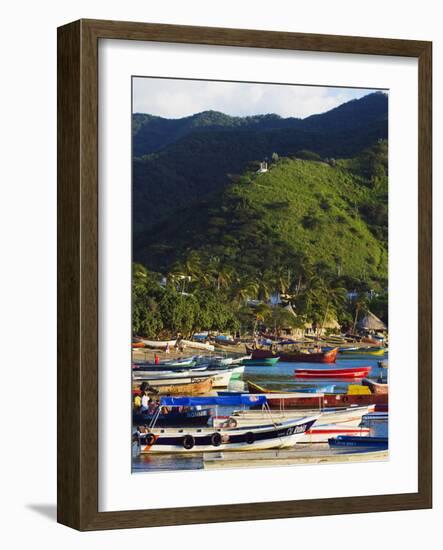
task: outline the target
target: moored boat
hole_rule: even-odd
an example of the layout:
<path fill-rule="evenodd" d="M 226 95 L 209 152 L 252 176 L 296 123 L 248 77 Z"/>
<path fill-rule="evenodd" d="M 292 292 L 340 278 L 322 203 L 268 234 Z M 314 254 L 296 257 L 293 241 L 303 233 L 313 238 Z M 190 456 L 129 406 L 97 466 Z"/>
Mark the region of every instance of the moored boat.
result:
<path fill-rule="evenodd" d="M 328 351 L 316 352 L 281 352 L 279 355 L 280 361 L 285 362 L 301 362 L 330 363 L 334 363 L 338 352 L 338 348 L 334 348 Z"/>
<path fill-rule="evenodd" d="M 267 357 L 269 358 L 255 359 L 254 358 L 248 359 L 243 359 L 241 363 L 242 365 L 247 366 L 272 366 L 276 364 L 279 360 L 279 357 Z"/>
<path fill-rule="evenodd" d="M 308 416 L 277 423 L 268 422 L 252 427 L 216 428 L 212 427 L 193 429 L 177 428 L 179 429 L 150 427 L 146 431 L 137 433 L 140 453 L 192 453 L 199 452 L 257 450 L 292 447 L 315 423 L 319 415 Z M 191 406 L 196 402 L 191 398 L 162 398 L 161 404 L 169 407 L 180 406 Z M 206 400 L 199 400 L 199 403 L 212 403 L 216 406 L 223 405 L 226 400 L 232 403 L 233 397 L 227 397 L 226 399 L 213 397 Z M 251 400 L 245 396 L 236 397 L 238 404 L 243 403 L 247 400 L 249 405 Z M 262 396 L 256 396 L 253 402 L 264 404 L 267 399 Z"/>
<path fill-rule="evenodd" d="M 314 408 L 298 410 L 273 410 L 270 412 L 266 408 L 258 409 L 235 410 L 230 416 L 222 416 L 214 417 L 214 421 L 235 427 L 242 426 L 253 425 L 265 421 L 271 417 L 273 421 L 278 422 L 285 421 L 291 418 L 321 414 L 315 425 L 316 427 L 329 426 L 333 424 L 337 424 L 351 428 L 357 428 L 361 423 L 364 416 L 374 412 L 375 405 L 332 409 L 324 409 Z M 269 399 L 269 394 L 266 399 Z"/>
<path fill-rule="evenodd" d="M 368 366 L 366 367 L 335 368 L 324 368 L 312 369 L 296 368 L 294 371 L 296 378 L 309 379 L 309 378 L 318 379 L 355 379 L 367 377 L 372 367 Z"/>
<path fill-rule="evenodd" d="M 291 408 L 304 409 L 311 408 L 314 402 L 313 398 L 317 400 L 320 408 L 326 408 L 349 407 L 353 405 L 358 406 L 376 405 L 376 410 L 386 410 L 388 406 L 388 394 L 348 394 L 330 393 L 306 394 L 295 392 L 285 392 L 268 390 L 258 385 L 248 381 L 248 389 L 251 394 L 265 394 L 267 397 L 267 403 L 271 409 Z"/>
<path fill-rule="evenodd" d="M 328 439 L 329 446 L 333 448 L 339 448 L 343 447 L 348 448 L 350 447 L 361 450 L 384 450 L 388 449 L 388 437 L 374 437 L 370 436 L 366 437 L 362 437 L 349 435 L 339 435 L 339 436 Z"/>
<path fill-rule="evenodd" d="M 379 383 L 366 378 L 362 380 L 362 385 L 369 387 L 370 390 L 372 394 L 388 394 L 389 385 L 386 383 Z"/>
<path fill-rule="evenodd" d="M 273 358 L 278 357 L 278 355 L 269 349 L 261 349 L 263 348 L 258 349 L 250 348 L 249 346 L 245 345 L 246 351 L 246 353 L 250 354 L 252 360 L 253 359 L 260 359 Z"/>
<path fill-rule="evenodd" d="M 354 350 L 352 349 L 345 349 L 340 352 L 341 354 L 346 355 L 363 355 L 378 356 L 382 356 L 386 353 L 386 349 L 382 347 L 366 347 L 364 348 L 358 348 Z"/>

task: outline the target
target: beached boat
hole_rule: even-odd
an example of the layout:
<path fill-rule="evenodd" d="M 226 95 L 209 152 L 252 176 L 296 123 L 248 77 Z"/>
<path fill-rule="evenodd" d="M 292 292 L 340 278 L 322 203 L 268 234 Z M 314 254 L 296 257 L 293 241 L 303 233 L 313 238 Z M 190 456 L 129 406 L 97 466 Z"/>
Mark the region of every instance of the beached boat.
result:
<path fill-rule="evenodd" d="M 316 352 L 283 352 L 279 354 L 280 361 L 285 362 L 300 362 L 333 363 L 336 361 L 336 357 L 338 352 L 338 348 L 334 348 L 328 351 Z"/>
<path fill-rule="evenodd" d="M 145 345 L 147 347 L 157 349 L 165 349 L 169 346 L 171 348 L 175 345 L 176 341 L 174 338 L 174 340 L 162 341 L 153 341 L 144 339 L 140 339 Z"/>
<path fill-rule="evenodd" d="M 347 435 L 339 435 L 339 436 L 328 439 L 329 446 L 333 448 L 353 448 L 356 450 L 365 450 L 369 451 L 384 450 L 388 449 L 388 437 L 363 437 Z"/>
<path fill-rule="evenodd" d="M 319 415 L 308 416 L 277 423 L 267 422 L 254 427 L 236 428 L 216 428 L 212 427 L 188 429 L 184 428 L 163 428 L 151 427 L 144 432 L 137 432 L 138 442 L 140 453 L 190 453 L 256 450 L 291 447 L 314 425 Z M 195 406 L 195 401 L 191 398 L 184 397 L 180 398 L 162 398 L 161 404 L 169 407 L 180 406 Z M 205 404 L 217 406 L 224 406 L 226 399 L 232 404 L 233 398 L 210 397 L 205 400 L 198 400 L 198 404 Z M 238 404 L 245 403 L 251 404 L 251 398 L 247 396 L 239 396 L 235 399 Z M 266 398 L 262 396 L 252 396 L 254 403 L 265 404 Z"/>
<path fill-rule="evenodd" d="M 133 339 L 132 342 L 132 348 L 136 348 L 134 349 L 140 348 L 144 348 L 145 346 L 144 342 L 141 341 L 137 339 Z"/>
<path fill-rule="evenodd" d="M 162 412 L 155 412 L 151 414 L 134 411 L 133 414 L 133 424 L 140 426 L 148 426 L 155 422 L 156 427 L 187 427 L 196 426 L 200 427 L 207 426 L 212 417 L 212 411 L 210 408 L 202 409 L 191 408 L 188 410 L 183 411 L 178 408 L 172 408 L 166 415 Z"/>
<path fill-rule="evenodd" d="M 241 363 L 242 365 L 247 366 L 272 366 L 276 364 L 279 360 L 279 357 L 271 357 L 267 358 L 257 359 L 250 358 L 252 359 L 243 359 Z"/>
<path fill-rule="evenodd" d="M 372 367 L 368 366 L 366 367 L 334 368 L 310 369 L 296 368 L 294 371 L 296 378 L 309 379 L 352 379 L 365 378 L 369 373 Z"/>
<path fill-rule="evenodd" d="M 362 380 L 362 385 L 369 387 L 370 390 L 372 394 L 388 394 L 389 385 L 386 383 L 379 383 L 366 378 Z"/>
<path fill-rule="evenodd" d="M 248 389 L 251 394 L 265 394 L 267 397 L 267 402 L 270 408 L 283 409 L 281 408 L 293 409 L 291 408 L 304 409 L 311 408 L 317 401 L 319 408 L 327 408 L 348 407 L 354 405 L 359 406 L 376 405 L 377 410 L 386 410 L 388 405 L 388 394 L 354 394 L 356 395 L 333 393 L 305 394 L 297 392 L 291 392 L 271 391 L 249 381 L 247 381 Z"/>
<path fill-rule="evenodd" d="M 165 349 L 169 346 L 170 350 L 174 347 L 177 341 L 176 339 L 164 341 L 154 341 L 143 339 L 139 339 L 144 343 L 146 347 L 157 349 Z M 196 342 L 182 339 L 180 342 L 183 346 L 193 349 L 197 349 L 209 351 L 214 351 L 214 346 L 208 343 Z"/>
<path fill-rule="evenodd" d="M 150 379 L 145 381 L 147 385 L 146 388 L 149 393 L 156 395 L 204 395 L 210 392 L 213 387 L 213 379 L 210 375 L 206 377 L 200 377 L 180 379 L 160 379 L 156 380 Z M 133 384 L 133 394 L 141 394 L 140 384 Z"/>
<path fill-rule="evenodd" d="M 196 349 L 208 351 L 214 351 L 214 345 L 211 344 L 207 342 L 201 343 L 203 342 L 198 342 L 186 340 L 181 340 L 181 342 L 185 347 L 193 349 Z"/>
<path fill-rule="evenodd" d="M 140 371 L 146 370 L 151 371 L 180 370 L 188 369 L 197 365 L 196 360 L 192 357 L 189 358 L 166 361 L 162 361 L 156 364 L 149 362 L 139 362 L 133 364 L 133 370 Z"/>

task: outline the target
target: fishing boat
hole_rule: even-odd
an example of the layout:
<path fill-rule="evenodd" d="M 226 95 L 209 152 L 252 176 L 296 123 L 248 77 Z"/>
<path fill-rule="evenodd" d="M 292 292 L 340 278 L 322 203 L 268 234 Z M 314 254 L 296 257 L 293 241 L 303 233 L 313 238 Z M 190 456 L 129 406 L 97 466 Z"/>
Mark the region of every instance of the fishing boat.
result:
<path fill-rule="evenodd" d="M 344 355 L 363 355 L 378 356 L 382 356 L 386 353 L 386 349 L 382 347 L 364 347 L 366 348 L 348 349 L 344 349 L 340 353 Z"/>
<path fill-rule="evenodd" d="M 330 363 L 334 363 L 338 352 L 338 348 L 334 348 L 328 351 L 316 352 L 283 352 L 279 354 L 280 361 L 285 362 L 301 362 Z"/>
<path fill-rule="evenodd" d="M 374 437 L 370 436 L 366 437 L 362 437 L 349 435 L 339 435 L 339 436 L 328 439 L 329 446 L 333 448 L 354 448 L 357 450 L 384 450 L 388 449 L 388 437 Z"/>
<path fill-rule="evenodd" d="M 250 348 L 249 346 L 245 345 L 246 351 L 251 357 L 251 359 L 260 359 L 273 358 L 278 357 L 278 355 L 269 349 L 258 349 Z"/>
<path fill-rule="evenodd" d="M 370 390 L 372 394 L 388 394 L 389 385 L 386 383 L 381 383 L 373 381 L 369 379 L 366 378 L 362 380 L 362 385 L 369 387 Z"/>
<path fill-rule="evenodd" d="M 314 424 L 320 415 L 298 418 L 276 423 L 270 421 L 253 427 L 217 428 L 212 427 L 192 428 L 159 428 L 155 426 L 149 428 L 143 432 L 137 432 L 139 450 L 141 454 L 162 453 L 190 453 L 257 450 L 292 447 Z M 211 397 L 196 400 L 188 397 L 174 398 L 161 398 L 161 404 L 170 407 L 203 405 L 224 406 L 228 403 L 247 404 L 255 403 L 264 404 L 267 399 L 263 396 L 239 396 L 235 397 Z"/>
<path fill-rule="evenodd" d="M 136 349 L 139 348 L 144 348 L 145 346 L 144 342 L 143 342 L 138 339 L 133 339 L 132 342 L 132 348 Z"/>
<path fill-rule="evenodd" d="M 330 425 L 323 425 L 319 426 L 315 425 L 306 432 L 302 438 L 297 442 L 301 444 L 327 443 L 330 438 L 346 435 L 347 436 L 351 436 L 366 437 L 370 436 L 371 430 L 370 428 L 356 427 L 351 427 L 347 425 L 332 424 Z"/>
<path fill-rule="evenodd" d="M 365 378 L 369 373 L 372 367 L 368 366 L 366 367 L 334 368 L 309 369 L 297 368 L 294 371 L 296 378 L 309 379 L 352 379 Z"/>
<path fill-rule="evenodd" d="M 388 406 L 388 394 L 350 394 L 328 393 L 309 394 L 297 392 L 285 392 L 268 390 L 247 380 L 248 389 L 251 394 L 265 394 L 267 397 L 267 403 L 271 409 L 280 409 L 284 408 L 291 409 L 304 409 L 311 408 L 315 398 L 320 408 L 326 408 L 349 407 L 353 405 L 358 406 L 376 405 L 376 410 L 385 410 Z"/>
<path fill-rule="evenodd" d="M 157 349 L 165 349 L 168 347 L 172 349 L 176 344 L 177 340 L 175 339 L 164 341 L 154 341 L 143 339 L 139 339 L 144 343 L 146 347 Z M 180 342 L 183 346 L 190 348 L 203 350 L 210 351 L 214 351 L 214 346 L 208 343 L 197 342 L 186 340 L 181 339 Z"/>
<path fill-rule="evenodd" d="M 197 365 L 197 363 L 193 356 L 189 358 L 173 360 L 159 362 L 157 364 L 149 362 L 139 362 L 133 364 L 133 370 L 141 371 L 145 370 L 152 371 L 179 370 L 182 370 L 193 367 Z"/>
<path fill-rule="evenodd" d="M 208 377 L 194 378 L 190 377 L 185 379 L 162 379 L 145 381 L 147 385 L 146 388 L 149 393 L 156 395 L 204 395 L 210 392 L 213 387 L 213 380 L 211 376 L 206 376 Z M 141 389 L 135 384 L 133 384 L 133 394 L 141 394 Z"/>
<path fill-rule="evenodd" d="M 169 346 L 171 348 L 175 345 L 176 341 L 174 338 L 174 340 L 162 341 L 153 341 L 144 339 L 140 339 L 145 345 L 147 347 L 157 349 L 165 349 Z"/>
<path fill-rule="evenodd" d="M 199 426 L 197 427 L 207 426 L 212 417 L 212 411 L 210 408 L 202 409 L 191 408 L 183 411 L 178 408 L 173 408 L 166 414 L 160 411 L 159 413 L 155 412 L 150 414 L 134 411 L 133 414 L 133 424 L 140 426 L 148 426 L 155 422 L 156 427 L 184 427 Z"/>
<path fill-rule="evenodd" d="M 247 366 L 272 366 L 276 364 L 279 360 L 279 357 L 271 357 L 267 358 L 257 359 L 250 358 L 252 359 L 243 359 L 241 363 L 242 365 Z"/>
<path fill-rule="evenodd" d="M 198 342 L 186 340 L 181 340 L 181 342 L 184 346 L 192 349 L 196 349 L 210 351 L 214 351 L 214 345 L 213 345 L 208 342 Z"/>
<path fill-rule="evenodd" d="M 273 421 L 278 422 L 285 421 L 292 418 L 321 414 L 314 427 L 329 426 L 337 424 L 351 428 L 357 428 L 361 423 L 363 418 L 374 411 L 375 405 L 332 409 L 317 409 L 313 408 L 294 411 L 295 410 L 273 410 L 269 414 L 269 410 L 259 409 L 249 409 L 235 410 L 230 416 L 218 416 L 214 417 L 214 422 L 234 427 L 253 425 L 266 420 L 271 416 Z M 267 400 L 269 399 L 269 395 L 267 395 Z"/>

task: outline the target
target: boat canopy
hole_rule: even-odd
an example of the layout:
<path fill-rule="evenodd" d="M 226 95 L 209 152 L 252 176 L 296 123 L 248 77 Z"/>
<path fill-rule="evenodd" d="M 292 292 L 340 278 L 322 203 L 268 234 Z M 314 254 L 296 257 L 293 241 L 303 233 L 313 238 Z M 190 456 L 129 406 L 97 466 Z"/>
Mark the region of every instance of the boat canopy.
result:
<path fill-rule="evenodd" d="M 161 405 L 166 406 L 213 406 L 235 406 L 246 405 L 253 406 L 262 405 L 267 402 L 266 396 L 262 395 L 245 395 L 240 395 L 219 396 L 199 397 L 161 397 L 160 400 Z"/>

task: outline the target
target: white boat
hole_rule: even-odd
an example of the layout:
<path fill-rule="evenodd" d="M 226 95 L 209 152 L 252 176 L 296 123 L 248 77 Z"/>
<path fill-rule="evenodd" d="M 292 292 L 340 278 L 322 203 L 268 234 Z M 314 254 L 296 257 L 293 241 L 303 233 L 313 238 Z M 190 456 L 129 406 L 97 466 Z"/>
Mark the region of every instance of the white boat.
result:
<path fill-rule="evenodd" d="M 163 386 L 166 384 L 170 385 L 194 383 L 197 380 L 203 380 L 208 378 L 212 378 L 215 374 L 199 371 L 186 371 L 177 372 L 165 371 L 159 371 L 152 373 L 143 372 L 139 374 L 133 374 L 133 383 L 142 382 L 146 382 L 152 387 Z"/>
<path fill-rule="evenodd" d="M 270 410 L 265 408 L 256 410 L 240 410 L 234 411 L 230 417 L 219 417 L 215 420 L 222 424 L 238 427 L 245 426 L 250 426 L 271 419 L 276 422 L 281 422 L 286 421 L 291 418 L 298 418 L 311 415 L 320 414 L 320 416 L 316 423 L 316 427 L 336 424 L 345 425 L 350 428 L 354 428 L 360 425 L 363 416 L 374 411 L 376 405 L 368 405 L 370 406 L 351 407 L 344 409 L 334 409 L 330 410 L 326 409 L 305 409 L 285 411 L 286 410 Z"/>
<path fill-rule="evenodd" d="M 181 340 L 181 342 L 185 347 L 209 351 L 214 351 L 215 347 L 211 344 L 207 343 L 196 342 L 187 340 Z"/>
<path fill-rule="evenodd" d="M 146 347 L 157 349 L 165 349 L 168 345 L 172 349 L 175 345 L 177 341 L 176 339 L 165 341 L 153 341 L 140 338 L 140 340 L 144 343 Z M 180 341 L 185 347 L 199 349 L 209 351 L 214 351 L 214 346 L 208 343 L 203 343 L 185 340 Z"/>
<path fill-rule="evenodd" d="M 312 415 L 307 417 L 292 419 L 282 422 L 266 422 L 254 427 L 234 428 L 216 428 L 212 427 L 192 428 L 157 428 L 154 421 L 149 428 L 140 428 L 136 433 L 139 452 L 143 454 L 162 453 L 193 453 L 272 449 L 286 448 L 294 446 L 315 423 L 320 415 Z M 159 404 L 166 407 L 200 406 L 249 405 L 263 405 L 267 402 L 265 396 L 243 395 L 224 397 L 162 397 Z"/>
<path fill-rule="evenodd" d="M 167 382 L 169 384 L 176 384 L 190 383 L 196 378 L 201 379 L 212 378 L 213 381 L 212 388 L 225 388 L 229 385 L 230 379 L 235 369 L 225 369 L 221 370 L 209 369 L 202 367 L 202 368 L 179 371 L 180 372 L 168 371 L 155 371 L 151 372 L 147 371 L 133 372 L 133 382 L 139 382 L 145 381 L 152 387 L 163 385 Z"/>
<path fill-rule="evenodd" d="M 140 339 L 145 345 L 146 346 L 150 348 L 160 349 L 164 349 L 169 345 L 170 349 L 171 348 L 175 345 L 176 341 L 177 340 L 159 341 L 153 341 L 147 340 L 140 338 Z"/>

